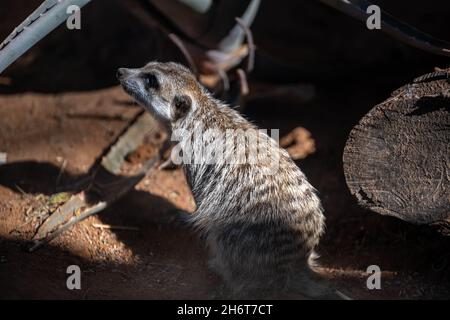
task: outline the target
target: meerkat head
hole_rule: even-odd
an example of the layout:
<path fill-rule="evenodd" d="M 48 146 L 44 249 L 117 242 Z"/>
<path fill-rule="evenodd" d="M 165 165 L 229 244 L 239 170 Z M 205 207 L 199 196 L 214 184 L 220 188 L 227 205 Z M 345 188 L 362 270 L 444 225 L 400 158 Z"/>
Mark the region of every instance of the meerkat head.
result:
<path fill-rule="evenodd" d="M 169 122 L 174 122 L 185 116 L 194 108 L 196 107 L 195 98 L 201 91 L 200 86 L 195 77 L 187 68 L 179 64 L 171 62 L 167 63 L 151 62 L 141 68 L 132 69 L 128 68 L 119 68 L 117 72 L 117 77 L 125 91 L 129 94 L 146 109 L 158 117 Z"/>

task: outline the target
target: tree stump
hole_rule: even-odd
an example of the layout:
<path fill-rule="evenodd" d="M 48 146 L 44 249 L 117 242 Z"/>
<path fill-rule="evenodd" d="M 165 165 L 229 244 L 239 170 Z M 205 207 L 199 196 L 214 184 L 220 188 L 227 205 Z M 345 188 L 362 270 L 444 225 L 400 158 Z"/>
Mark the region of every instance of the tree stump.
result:
<path fill-rule="evenodd" d="M 344 172 L 347 184 L 351 192 L 357 199 L 360 205 L 381 214 L 393 216 L 415 224 L 425 224 L 450 225 L 450 164 L 450 69 L 438 71 L 422 76 L 393 92 L 390 98 L 375 107 L 361 119 L 359 123 L 352 129 L 345 147 L 343 156 Z"/>

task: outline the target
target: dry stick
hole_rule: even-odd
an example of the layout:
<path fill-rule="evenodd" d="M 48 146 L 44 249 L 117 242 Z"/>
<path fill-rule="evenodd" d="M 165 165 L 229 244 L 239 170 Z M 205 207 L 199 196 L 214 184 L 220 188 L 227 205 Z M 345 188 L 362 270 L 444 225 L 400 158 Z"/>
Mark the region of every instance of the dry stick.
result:
<path fill-rule="evenodd" d="M 31 252 L 52 240 L 78 222 L 106 208 L 133 188 L 145 176 L 147 172 L 155 168 L 159 158 L 158 154 L 144 164 L 137 174 L 133 176 L 120 176 L 120 168 L 126 155 L 136 149 L 144 139 L 148 133 L 145 129 L 150 127 L 157 131 L 158 125 L 155 119 L 148 113 L 139 113 L 136 117 L 121 134 L 106 150 L 104 154 L 97 160 L 92 169 L 92 180 L 90 186 L 86 189 L 77 194 L 72 195 L 70 199 L 63 204 L 49 216 L 39 228 L 34 236 L 32 245 L 28 250 Z"/>
<path fill-rule="evenodd" d="M 449 113 L 445 107 L 449 105 L 445 94 L 450 87 L 445 75 L 437 76 L 428 74 L 418 78 L 421 82 L 409 83 L 398 89 L 384 102 L 373 107 L 350 132 L 343 153 L 343 166 L 345 178 L 350 191 L 357 199 L 361 206 L 384 215 L 390 215 L 415 224 L 428 224 L 450 219 L 450 213 L 448 209 L 448 191 L 445 186 L 447 169 L 446 162 L 448 158 L 449 132 L 448 121 Z M 426 176 L 419 180 L 416 178 L 426 171 Z M 409 158 L 407 163 L 401 162 L 405 155 Z M 376 150 L 388 150 L 388 152 L 381 153 Z M 423 194 L 430 195 L 423 198 Z"/>
<path fill-rule="evenodd" d="M 236 72 L 239 78 L 240 84 L 240 91 L 242 96 L 245 96 L 249 94 L 249 87 L 246 75 L 244 71 L 240 68 L 236 70 Z"/>
<path fill-rule="evenodd" d="M 235 18 L 239 25 L 244 31 L 246 35 L 246 38 L 249 52 L 248 53 L 248 58 L 247 63 L 246 72 L 249 73 L 254 69 L 254 61 L 255 51 L 256 47 L 254 43 L 252 32 L 242 19 L 238 17 Z"/>
<path fill-rule="evenodd" d="M 199 73 L 194 61 L 191 55 L 181 39 L 176 35 L 174 33 L 170 33 L 168 36 L 172 41 L 179 49 L 180 50 L 190 66 L 197 79 L 199 78 Z"/>

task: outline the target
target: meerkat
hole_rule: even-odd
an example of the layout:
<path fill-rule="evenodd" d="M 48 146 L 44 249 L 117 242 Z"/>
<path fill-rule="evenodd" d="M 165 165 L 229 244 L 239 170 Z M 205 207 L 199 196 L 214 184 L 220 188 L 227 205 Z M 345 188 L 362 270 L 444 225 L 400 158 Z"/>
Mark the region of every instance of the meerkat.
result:
<path fill-rule="evenodd" d="M 324 299 L 344 299 L 347 298 L 314 272 L 314 251 L 324 230 L 324 217 L 321 203 L 313 187 L 285 150 L 236 111 L 214 98 L 196 79 L 189 69 L 177 63 L 150 62 L 140 69 L 118 68 L 117 76 L 124 90 L 146 109 L 170 127 L 173 133 L 182 130 L 184 137 L 178 144 L 184 156 L 195 156 L 201 146 L 207 144 L 205 137 L 194 132 L 206 133 L 209 129 L 242 131 L 252 130 L 265 150 L 277 160 L 276 172 L 271 172 L 268 161 L 252 163 L 233 163 L 225 161 L 237 147 L 227 148 L 223 157 L 218 157 L 212 162 L 183 163 L 183 168 L 197 207 L 196 211 L 188 217 L 188 222 L 204 236 L 211 254 L 211 267 L 222 276 L 233 297 L 248 298 L 302 297 Z M 246 140 L 239 146 L 244 148 L 244 153 L 247 157 L 252 145 Z M 226 145 L 235 140 L 231 138 L 219 144 Z"/>

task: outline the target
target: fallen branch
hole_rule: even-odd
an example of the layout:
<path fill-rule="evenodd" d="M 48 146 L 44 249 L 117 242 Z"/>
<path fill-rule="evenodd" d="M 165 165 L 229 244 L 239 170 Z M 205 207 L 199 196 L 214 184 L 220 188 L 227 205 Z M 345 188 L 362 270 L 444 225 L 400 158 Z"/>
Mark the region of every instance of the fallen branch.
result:
<path fill-rule="evenodd" d="M 91 1 L 89 0 L 46 0 L 30 15 L 18 26 L 13 31 L 0 45 L 0 73 L 8 67 L 12 63 L 22 55 L 35 44 L 67 19 L 66 9 L 71 5 L 76 5 L 81 8 Z"/>
<path fill-rule="evenodd" d="M 298 160 L 303 159 L 312 154 L 316 151 L 315 142 L 311 137 L 311 133 L 307 130 L 301 127 L 297 127 L 285 136 L 280 139 L 280 146 L 286 149 L 289 154 L 293 160 Z"/>

